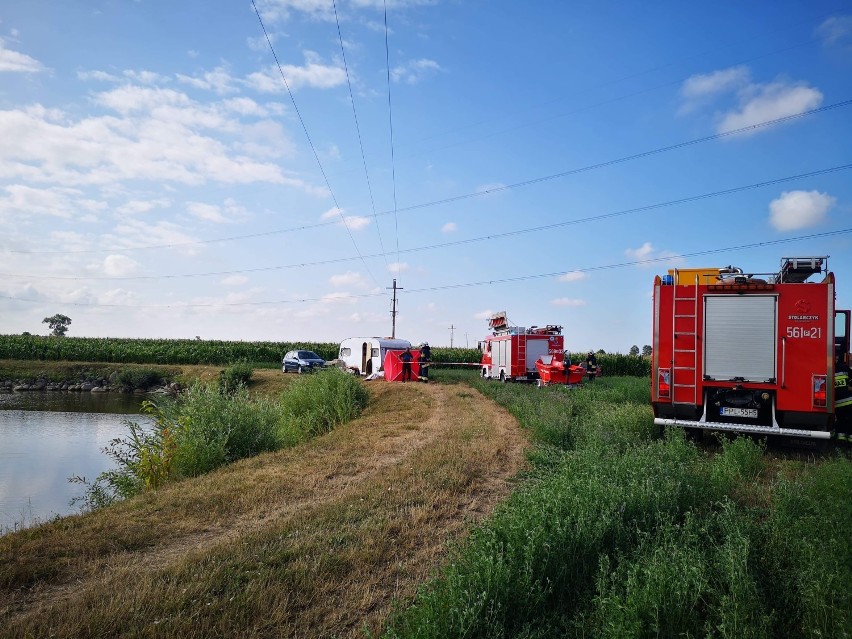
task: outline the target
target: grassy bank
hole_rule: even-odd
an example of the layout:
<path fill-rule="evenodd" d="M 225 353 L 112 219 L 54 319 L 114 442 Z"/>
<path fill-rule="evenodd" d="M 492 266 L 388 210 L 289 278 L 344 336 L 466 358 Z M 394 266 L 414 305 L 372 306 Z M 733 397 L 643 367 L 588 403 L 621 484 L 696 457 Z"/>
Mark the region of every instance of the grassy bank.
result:
<path fill-rule="evenodd" d="M 414 606 L 399 613 L 387 633 L 391 637 L 711 636 L 730 637 L 811 637 L 844 636 L 852 625 L 852 557 L 847 534 L 852 527 L 852 463 L 840 455 L 817 463 L 768 458 L 760 444 L 746 438 L 725 443 L 717 452 L 698 449 L 679 431 L 661 434 L 654 429 L 647 397 L 647 381 L 638 379 L 602 379 L 578 391 L 487 383 L 467 375 L 468 382 L 507 408 L 531 431 L 540 445 L 534 455 L 533 480 L 515 495 L 458 550 L 442 576 L 421 589 Z M 447 381 L 461 376 L 437 373 Z"/>
<path fill-rule="evenodd" d="M 89 509 L 100 508 L 171 482 L 202 475 L 228 463 L 259 454 L 293 446 L 309 438 L 326 433 L 336 426 L 355 419 L 366 406 L 368 395 L 360 380 L 337 369 L 329 369 L 313 375 L 300 376 L 276 398 L 250 395 L 247 385 L 252 375 L 251 368 L 242 365 L 224 370 L 217 383 L 194 382 L 176 398 L 164 397 L 143 402 L 143 410 L 154 418 L 154 427 L 144 427 L 129 420 L 127 435 L 113 440 L 105 450 L 115 463 L 115 467 L 102 473 L 91 483 L 81 478 L 74 478 L 87 486 L 83 500 Z"/>
<path fill-rule="evenodd" d="M 291 448 L 244 459 L 194 479 L 170 484 L 90 514 L 68 518 L 0 538 L 0 637 L 102 637 L 106 636 L 191 637 L 232 636 L 362 637 L 365 629 L 378 634 L 395 598 L 408 598 L 444 558 L 447 544 L 458 539 L 508 492 L 508 480 L 522 468 L 525 441 L 511 417 L 476 392 L 460 387 L 367 383 L 372 401 L 361 418 Z"/>

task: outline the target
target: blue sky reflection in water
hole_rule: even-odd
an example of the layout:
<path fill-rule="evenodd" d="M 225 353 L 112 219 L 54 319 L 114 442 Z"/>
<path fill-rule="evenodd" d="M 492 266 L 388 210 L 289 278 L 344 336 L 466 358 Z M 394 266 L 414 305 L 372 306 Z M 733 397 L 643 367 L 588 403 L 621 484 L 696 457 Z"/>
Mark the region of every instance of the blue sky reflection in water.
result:
<path fill-rule="evenodd" d="M 0 410 L 0 532 L 46 520 L 56 515 L 64 515 L 77 511 L 68 505 L 71 498 L 82 494 L 82 486 L 68 482 L 68 476 L 82 475 L 92 479 L 111 466 L 112 461 L 101 450 L 110 440 L 126 433 L 125 418 L 146 419 L 138 416 L 98 412 L 77 412 L 7 408 L 14 401 L 33 405 L 33 396 L 0 395 L 0 405 L 8 409 Z M 127 411 L 133 404 L 127 401 L 125 409 L 116 403 L 113 409 Z M 56 399 L 48 395 L 39 394 L 41 399 Z"/>

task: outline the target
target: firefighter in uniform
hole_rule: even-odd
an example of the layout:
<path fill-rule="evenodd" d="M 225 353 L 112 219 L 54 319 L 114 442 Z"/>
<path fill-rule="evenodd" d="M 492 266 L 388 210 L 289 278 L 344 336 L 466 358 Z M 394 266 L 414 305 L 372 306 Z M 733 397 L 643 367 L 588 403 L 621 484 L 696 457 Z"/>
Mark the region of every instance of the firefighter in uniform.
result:
<path fill-rule="evenodd" d="M 402 363 L 402 382 L 411 381 L 412 375 L 411 363 L 413 359 L 413 355 L 411 352 L 410 348 L 406 348 L 406 350 L 400 355 L 400 359 Z"/>
<path fill-rule="evenodd" d="M 586 367 L 587 371 L 588 381 L 592 381 L 595 379 L 597 371 L 597 360 L 595 355 L 593 351 L 589 351 L 589 352 L 586 358 Z"/>
<path fill-rule="evenodd" d="M 425 383 L 428 383 L 428 370 L 431 359 L 431 350 L 428 343 L 424 342 L 420 349 L 419 366 L 419 380 Z"/>

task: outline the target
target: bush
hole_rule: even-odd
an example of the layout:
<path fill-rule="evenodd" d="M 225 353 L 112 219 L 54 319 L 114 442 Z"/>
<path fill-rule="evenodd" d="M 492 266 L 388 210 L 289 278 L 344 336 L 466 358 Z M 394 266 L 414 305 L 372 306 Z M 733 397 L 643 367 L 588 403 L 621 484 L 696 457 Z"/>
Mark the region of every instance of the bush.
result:
<path fill-rule="evenodd" d="M 74 502 L 82 502 L 85 509 L 92 510 L 148 490 L 155 490 L 165 482 L 204 474 L 224 464 L 261 453 L 295 445 L 309 437 L 328 432 L 332 428 L 356 417 L 367 404 L 368 395 L 360 380 L 337 369 L 330 369 L 315 375 L 302 377 L 289 387 L 278 401 L 265 398 L 251 398 L 244 384 L 238 384 L 230 393 L 222 393 L 219 385 L 195 383 L 176 399 L 165 397 L 155 402 L 143 402 L 144 410 L 155 422 L 150 426 L 127 421 L 129 436 L 112 441 L 104 451 L 117 462 L 117 468 L 106 471 L 91 483 L 78 476 L 70 480 L 86 484 L 86 495 Z"/>
<path fill-rule="evenodd" d="M 302 430 L 309 435 L 314 436 L 327 432 L 338 425 L 355 418 L 367 406 L 368 394 L 359 378 L 330 367 L 314 375 L 301 377 L 288 387 L 281 399 L 281 406 L 287 421 L 291 423 L 296 430 Z"/>
<path fill-rule="evenodd" d="M 152 387 L 161 385 L 166 381 L 166 377 L 162 371 L 151 368 L 132 368 L 121 370 L 116 374 L 114 383 L 122 390 L 126 392 L 131 392 L 138 389 L 143 390 L 147 390 Z"/>
<path fill-rule="evenodd" d="M 253 374 L 253 367 L 247 362 L 244 361 L 233 364 L 220 373 L 219 380 L 220 389 L 225 393 L 234 393 L 238 388 L 248 386 Z"/>

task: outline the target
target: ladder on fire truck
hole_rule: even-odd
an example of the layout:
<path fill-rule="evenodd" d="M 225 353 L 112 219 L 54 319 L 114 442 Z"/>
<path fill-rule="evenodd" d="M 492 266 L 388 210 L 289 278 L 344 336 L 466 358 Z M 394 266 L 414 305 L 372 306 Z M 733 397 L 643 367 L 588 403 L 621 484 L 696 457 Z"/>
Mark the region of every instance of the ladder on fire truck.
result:
<path fill-rule="evenodd" d="M 678 274 L 676 268 L 674 272 L 673 312 L 672 331 L 673 356 L 671 380 L 673 403 L 698 405 L 698 332 L 699 276 L 695 275 L 695 280 L 691 295 L 689 295 L 689 286 L 680 285 Z"/>
<path fill-rule="evenodd" d="M 521 374 L 525 376 L 527 372 L 526 363 L 526 349 L 527 345 L 526 330 L 523 333 L 519 335 L 517 342 L 517 357 L 516 364 L 520 365 Z"/>

